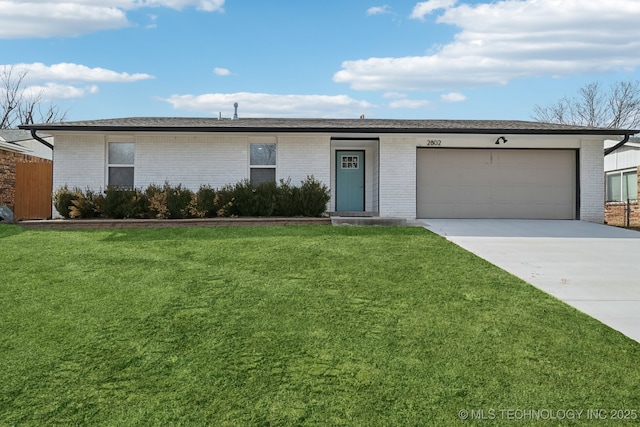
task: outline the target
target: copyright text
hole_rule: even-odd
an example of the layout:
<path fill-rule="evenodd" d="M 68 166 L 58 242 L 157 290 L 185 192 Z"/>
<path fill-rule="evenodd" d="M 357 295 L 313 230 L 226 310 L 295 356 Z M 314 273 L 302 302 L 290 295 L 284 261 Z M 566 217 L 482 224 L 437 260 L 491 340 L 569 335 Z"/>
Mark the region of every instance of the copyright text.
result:
<path fill-rule="evenodd" d="M 510 420 L 514 421 L 531 420 L 537 421 L 556 420 L 626 420 L 630 421 L 639 419 L 638 410 L 631 409 L 494 409 L 461 409 L 458 413 L 458 417 L 462 420 Z"/>

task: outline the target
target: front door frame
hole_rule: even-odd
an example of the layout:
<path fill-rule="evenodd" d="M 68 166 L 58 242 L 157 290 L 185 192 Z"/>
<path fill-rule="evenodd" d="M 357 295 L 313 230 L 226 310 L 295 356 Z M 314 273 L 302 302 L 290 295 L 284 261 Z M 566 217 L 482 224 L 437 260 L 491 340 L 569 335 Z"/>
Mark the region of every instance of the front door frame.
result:
<path fill-rule="evenodd" d="M 366 187 L 365 150 L 361 149 L 339 149 L 335 151 L 335 179 L 336 187 L 335 191 L 336 199 L 336 206 L 335 208 L 337 212 L 345 211 L 364 212 L 366 205 Z M 361 181 L 361 185 L 356 182 L 355 186 L 360 186 L 360 190 L 351 188 L 351 191 L 355 192 L 357 191 L 361 196 L 361 201 L 359 200 L 353 205 L 347 207 L 347 209 L 343 208 L 344 203 L 340 204 L 340 195 L 341 187 L 345 185 L 345 183 L 341 182 L 341 178 L 339 177 L 342 166 L 341 156 L 356 154 L 358 155 L 358 168 Z"/>

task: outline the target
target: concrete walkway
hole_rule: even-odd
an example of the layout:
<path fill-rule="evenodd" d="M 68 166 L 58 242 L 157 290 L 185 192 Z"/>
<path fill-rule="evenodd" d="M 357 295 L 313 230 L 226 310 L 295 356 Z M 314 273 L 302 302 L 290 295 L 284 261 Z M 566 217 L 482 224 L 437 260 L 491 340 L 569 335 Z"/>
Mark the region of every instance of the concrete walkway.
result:
<path fill-rule="evenodd" d="M 440 235 L 574 307 L 640 343 L 640 232 L 580 221 L 530 220 L 453 220 L 430 219 L 421 221 L 427 229 Z"/>

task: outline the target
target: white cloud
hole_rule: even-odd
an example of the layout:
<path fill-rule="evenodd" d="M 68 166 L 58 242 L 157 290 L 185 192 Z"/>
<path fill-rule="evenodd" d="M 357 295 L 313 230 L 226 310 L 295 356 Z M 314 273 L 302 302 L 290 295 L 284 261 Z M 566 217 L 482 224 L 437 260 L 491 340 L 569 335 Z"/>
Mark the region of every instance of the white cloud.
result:
<path fill-rule="evenodd" d="M 466 100 L 467 98 L 463 94 L 455 92 L 451 92 L 451 93 L 441 95 L 441 99 L 445 102 L 462 102 Z"/>
<path fill-rule="evenodd" d="M 34 2 L 0 1 L 0 38 L 24 38 L 72 36 L 104 30 L 126 27 L 130 25 L 124 11 L 114 7 L 98 6 L 87 4 L 68 2 L 63 3 L 47 2 Z"/>
<path fill-rule="evenodd" d="M 415 5 L 410 18 L 423 20 L 425 16 L 431 13 L 435 10 L 442 9 L 446 9 L 452 7 L 458 0 L 430 0 L 428 1 L 420 2 Z"/>
<path fill-rule="evenodd" d="M 27 64 L 0 65 L 0 75 L 10 74 L 13 81 L 23 76 L 21 85 L 24 89 L 25 96 L 38 97 L 45 101 L 80 98 L 92 94 L 99 93 L 99 88 L 95 83 L 126 83 L 155 78 L 150 74 L 118 72 L 102 68 L 91 68 L 83 65 L 68 63 L 61 63 L 48 66 L 41 63 Z"/>
<path fill-rule="evenodd" d="M 595 0 L 506 0 L 493 3 L 460 6 L 447 9 L 438 19 L 439 23 L 452 25 L 462 29 L 451 42 L 424 56 L 375 58 L 346 61 L 334 76 L 334 81 L 349 84 L 353 89 L 368 90 L 437 90 L 505 84 L 514 79 L 535 76 L 564 76 L 577 74 L 596 73 L 640 67 L 640 39 L 636 28 L 640 15 L 640 3 L 636 0 L 610 0 L 606 2 Z M 423 5 L 416 17 L 429 8 L 420 2 L 416 7 Z M 435 3 L 425 2 L 432 7 Z"/>
<path fill-rule="evenodd" d="M 391 13 L 390 8 L 388 5 L 383 5 L 385 6 L 380 6 L 372 7 L 367 10 L 367 15 L 374 15 L 387 14 Z"/>
<path fill-rule="evenodd" d="M 43 82 L 48 80 L 76 82 L 112 82 L 119 83 L 132 82 L 155 78 L 151 75 L 143 73 L 136 73 L 132 74 L 124 72 L 118 72 L 98 67 L 92 68 L 83 65 L 71 63 L 59 63 L 48 66 L 42 63 L 25 64 L 6 65 L 0 65 L 0 71 L 12 67 L 15 73 L 26 71 L 26 80 Z"/>
<path fill-rule="evenodd" d="M 231 75 L 231 73 L 229 69 L 216 67 L 213 71 L 215 72 L 213 73 L 219 76 L 227 76 Z"/>
<path fill-rule="evenodd" d="M 52 5 L 56 4 L 79 5 L 84 5 L 96 7 L 115 8 L 126 10 L 155 7 L 165 7 L 179 10 L 188 7 L 194 7 L 200 10 L 213 11 L 224 11 L 225 0 L 67 0 L 63 1 L 51 0 L 2 0 L 0 3 L 11 4 Z"/>
<path fill-rule="evenodd" d="M 73 36 L 105 30 L 123 28 L 131 25 L 128 20 L 126 12 L 134 9 L 156 7 L 166 7 L 180 10 L 191 6 L 203 11 L 211 12 L 216 11 L 222 12 L 225 0 L 67 0 L 63 2 L 52 0 L 0 0 L 0 39 L 62 37 Z"/>
<path fill-rule="evenodd" d="M 26 87 L 24 92 L 25 96 L 34 98 L 39 97 L 44 101 L 81 98 L 89 94 L 94 94 L 99 92 L 98 86 L 94 85 L 83 87 L 76 87 L 68 85 L 64 85 L 53 83 L 48 83 L 44 85 L 35 85 Z"/>
<path fill-rule="evenodd" d="M 376 106 L 364 101 L 359 101 L 344 95 L 327 96 L 323 95 L 285 95 L 241 92 L 228 94 L 217 93 L 197 95 L 175 95 L 163 100 L 171 104 L 174 108 L 179 110 L 203 112 L 216 117 L 220 111 L 226 117 L 231 117 L 233 110 L 234 102 L 239 102 L 239 115 L 243 117 L 317 117 L 321 118 L 334 117 L 358 117 L 362 114 L 371 111 Z"/>
<path fill-rule="evenodd" d="M 200 10 L 209 12 L 216 11 L 223 11 L 225 0 L 131 0 L 127 1 L 120 1 L 120 3 L 127 3 L 131 5 L 127 8 L 134 8 L 151 6 L 160 7 L 167 7 L 179 10 L 189 6 L 193 6 Z"/>
<path fill-rule="evenodd" d="M 401 108 L 412 109 L 417 109 L 426 107 L 430 105 L 430 101 L 424 100 L 398 99 L 400 100 L 393 101 L 389 103 L 389 107 L 395 109 Z"/>
<path fill-rule="evenodd" d="M 403 99 L 407 98 L 407 95 L 402 93 L 396 92 L 388 92 L 384 94 L 383 93 L 383 98 L 388 99 Z"/>

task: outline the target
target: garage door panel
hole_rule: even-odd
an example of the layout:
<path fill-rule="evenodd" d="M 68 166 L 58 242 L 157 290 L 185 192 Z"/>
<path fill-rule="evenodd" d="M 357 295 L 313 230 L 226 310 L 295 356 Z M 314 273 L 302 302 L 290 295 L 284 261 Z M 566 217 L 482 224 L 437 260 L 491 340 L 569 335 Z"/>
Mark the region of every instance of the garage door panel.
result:
<path fill-rule="evenodd" d="M 487 202 L 481 191 L 479 191 L 478 186 L 467 183 L 466 184 L 458 186 L 458 188 L 454 191 L 455 197 L 454 201 L 467 204 L 472 203 L 482 204 Z"/>
<path fill-rule="evenodd" d="M 434 218 L 444 218 L 448 215 L 454 215 L 450 217 L 461 218 L 467 218 L 490 217 L 492 208 L 489 204 L 469 203 L 462 202 L 456 201 L 458 202 L 428 203 L 424 206 L 434 214 Z"/>
<path fill-rule="evenodd" d="M 524 184 L 506 183 L 501 184 L 499 183 L 486 190 L 491 195 L 490 200 L 496 203 L 511 203 L 515 202 L 531 204 L 557 203 L 558 202 L 565 203 L 567 195 L 572 189 L 567 187 L 548 185 L 550 184 L 541 185 L 528 183 Z M 483 199 L 486 193 L 478 195 L 479 198 Z"/>
<path fill-rule="evenodd" d="M 422 218 L 494 218 L 575 219 L 576 172 L 574 150 L 490 150 L 468 149 L 417 149 L 417 217 Z"/>
<path fill-rule="evenodd" d="M 454 165 L 473 164 L 492 164 L 492 154 L 488 151 L 480 153 L 474 153 L 462 151 L 457 153 L 453 150 L 444 150 L 433 150 L 431 155 L 427 158 L 424 159 L 425 162 L 435 164 L 444 164 L 446 163 Z"/>

